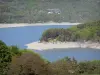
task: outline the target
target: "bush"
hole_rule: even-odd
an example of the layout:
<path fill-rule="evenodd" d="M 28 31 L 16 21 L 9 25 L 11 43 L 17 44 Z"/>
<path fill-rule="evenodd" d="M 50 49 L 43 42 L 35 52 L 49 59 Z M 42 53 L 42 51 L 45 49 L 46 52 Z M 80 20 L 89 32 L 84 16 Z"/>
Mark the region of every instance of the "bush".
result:
<path fill-rule="evenodd" d="M 9 63 L 11 62 L 11 58 L 12 58 L 10 50 L 6 45 L 4 42 L 0 41 L 0 75 L 5 75 L 7 71 Z"/>
<path fill-rule="evenodd" d="M 54 75 L 75 75 L 76 74 L 77 62 L 77 61 L 73 59 L 72 61 L 70 58 L 66 57 L 63 59 L 61 59 L 55 62 L 51 63 L 51 66 L 54 72 Z"/>
<path fill-rule="evenodd" d="M 10 48 L 12 55 L 12 56 L 17 55 L 21 55 L 21 53 L 20 49 L 16 46 L 11 46 L 8 48 Z"/>
<path fill-rule="evenodd" d="M 52 73 L 50 68 L 49 68 L 47 63 L 45 63 L 45 61 L 41 59 L 39 55 L 35 54 L 34 54 L 30 52 L 31 53 L 25 53 L 18 57 L 15 57 L 12 61 L 11 65 L 10 66 L 10 70 L 8 71 L 8 75 L 51 75 L 51 73 Z"/>

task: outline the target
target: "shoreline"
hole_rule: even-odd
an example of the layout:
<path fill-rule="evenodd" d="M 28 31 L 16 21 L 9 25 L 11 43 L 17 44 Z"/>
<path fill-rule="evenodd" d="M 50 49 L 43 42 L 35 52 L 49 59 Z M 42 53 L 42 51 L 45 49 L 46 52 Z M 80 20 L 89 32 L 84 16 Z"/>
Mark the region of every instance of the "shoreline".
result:
<path fill-rule="evenodd" d="M 31 26 L 40 26 L 53 25 L 77 25 L 82 23 L 73 23 L 67 22 L 57 23 L 53 22 L 55 23 L 51 22 L 53 23 L 49 22 L 46 22 L 48 23 L 30 23 L 32 24 L 26 23 L 19 23 L 7 24 L 0 24 L 0 28 L 7 28 L 14 27 L 18 27 Z"/>
<path fill-rule="evenodd" d="M 34 42 L 24 45 L 27 46 L 27 49 L 33 49 L 41 51 L 46 50 L 53 49 L 66 48 L 89 48 L 96 49 L 100 49 L 100 43 L 88 42 L 81 43 L 79 42 L 60 42 L 56 43 L 44 42 L 40 43 L 39 41 L 35 42 Z"/>

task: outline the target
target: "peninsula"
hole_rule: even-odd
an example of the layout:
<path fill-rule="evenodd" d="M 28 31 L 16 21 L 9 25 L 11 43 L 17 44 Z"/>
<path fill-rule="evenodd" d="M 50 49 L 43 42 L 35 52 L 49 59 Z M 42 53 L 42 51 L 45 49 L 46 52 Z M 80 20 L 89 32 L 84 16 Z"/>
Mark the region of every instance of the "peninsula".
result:
<path fill-rule="evenodd" d="M 43 50 L 45 50 L 57 48 L 91 48 L 100 49 L 100 21 L 94 21 L 96 22 L 92 22 L 76 25 L 78 26 L 72 26 L 72 27 L 67 29 L 61 28 L 52 28 L 45 31 L 43 33 L 40 39 L 40 41 L 35 42 L 28 44 L 24 45 L 27 46 L 28 49 Z"/>
<path fill-rule="evenodd" d="M 55 43 L 45 42 L 40 43 L 39 41 L 31 43 L 24 45 L 27 46 L 27 49 L 31 49 L 43 51 L 44 50 L 52 49 L 65 48 L 89 48 L 96 49 L 100 50 L 100 43 L 84 42 L 85 43 L 77 42 L 59 42 Z"/>

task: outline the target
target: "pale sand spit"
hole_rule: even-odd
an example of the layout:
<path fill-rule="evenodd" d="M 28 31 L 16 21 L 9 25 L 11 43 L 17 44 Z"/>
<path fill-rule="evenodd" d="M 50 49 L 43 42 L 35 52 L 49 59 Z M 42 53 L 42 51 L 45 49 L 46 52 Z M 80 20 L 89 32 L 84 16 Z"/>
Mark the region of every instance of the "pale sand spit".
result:
<path fill-rule="evenodd" d="M 100 49 L 100 43 L 93 43 L 87 42 L 83 43 L 77 42 L 64 42 L 52 43 L 44 42 L 40 43 L 39 41 L 35 42 L 34 42 L 24 45 L 27 46 L 27 49 L 31 49 L 43 51 L 42 50 L 54 49 L 63 48 L 89 48 Z"/>

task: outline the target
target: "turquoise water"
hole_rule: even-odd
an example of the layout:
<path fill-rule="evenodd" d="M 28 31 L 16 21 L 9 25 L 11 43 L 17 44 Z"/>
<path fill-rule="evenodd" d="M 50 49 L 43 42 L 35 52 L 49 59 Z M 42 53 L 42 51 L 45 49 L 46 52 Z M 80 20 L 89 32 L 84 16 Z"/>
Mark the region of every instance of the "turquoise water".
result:
<path fill-rule="evenodd" d="M 0 40 L 3 40 L 6 44 L 10 46 L 11 45 L 16 45 L 21 48 L 27 48 L 23 45 L 36 41 L 37 41 L 39 40 L 44 30 L 45 31 L 46 29 L 53 28 L 68 28 L 72 26 L 67 26 L 63 25 L 65 26 L 59 26 L 55 25 L 53 26 L 32 26 L 24 27 L 8 28 L 1 28 L 0 31 Z M 52 62 L 53 61 L 57 60 L 66 56 L 68 56 L 72 58 L 73 57 L 75 57 L 78 61 L 91 60 L 100 59 L 100 50 L 86 48 L 84 49 L 79 48 L 75 49 L 56 49 L 58 50 L 54 49 L 46 51 L 34 51 L 38 53 L 42 56 L 42 57 Z"/>

